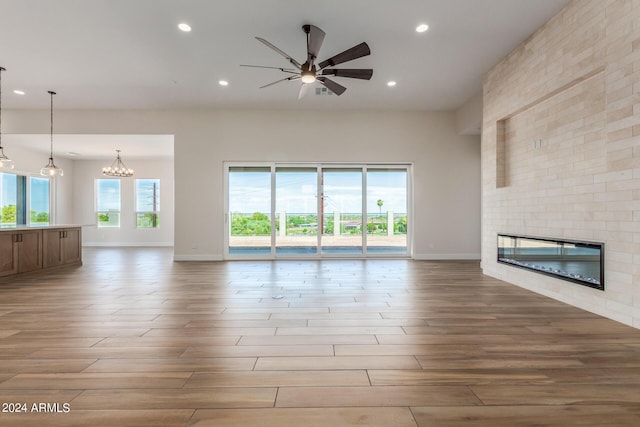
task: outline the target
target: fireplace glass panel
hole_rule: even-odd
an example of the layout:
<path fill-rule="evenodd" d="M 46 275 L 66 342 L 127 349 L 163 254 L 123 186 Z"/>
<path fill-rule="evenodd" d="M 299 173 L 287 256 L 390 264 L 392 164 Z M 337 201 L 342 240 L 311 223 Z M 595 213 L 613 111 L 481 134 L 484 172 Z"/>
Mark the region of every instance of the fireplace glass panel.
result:
<path fill-rule="evenodd" d="M 604 290 L 604 245 L 600 243 L 560 240 L 508 235 L 498 235 L 498 262 L 503 263 L 537 272 L 602 290 Z"/>

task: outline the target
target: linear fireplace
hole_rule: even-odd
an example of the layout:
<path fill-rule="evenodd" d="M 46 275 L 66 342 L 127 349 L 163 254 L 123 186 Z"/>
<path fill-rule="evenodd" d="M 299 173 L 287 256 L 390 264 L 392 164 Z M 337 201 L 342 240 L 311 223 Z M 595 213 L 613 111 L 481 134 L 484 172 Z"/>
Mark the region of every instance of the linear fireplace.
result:
<path fill-rule="evenodd" d="M 604 291 L 604 243 L 588 242 L 581 241 L 498 234 L 498 248 L 497 261 L 502 263 L 558 278 L 594 288 Z"/>

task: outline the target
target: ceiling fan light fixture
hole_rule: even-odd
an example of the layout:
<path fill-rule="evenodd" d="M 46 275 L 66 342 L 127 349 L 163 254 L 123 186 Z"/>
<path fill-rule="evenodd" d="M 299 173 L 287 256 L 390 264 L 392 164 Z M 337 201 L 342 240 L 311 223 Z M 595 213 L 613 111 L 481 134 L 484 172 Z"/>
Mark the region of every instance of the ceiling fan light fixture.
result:
<path fill-rule="evenodd" d="M 308 73 L 302 73 L 301 78 L 302 82 L 306 84 L 314 83 L 316 80 L 316 78 L 315 73 L 311 72 L 306 72 Z"/>

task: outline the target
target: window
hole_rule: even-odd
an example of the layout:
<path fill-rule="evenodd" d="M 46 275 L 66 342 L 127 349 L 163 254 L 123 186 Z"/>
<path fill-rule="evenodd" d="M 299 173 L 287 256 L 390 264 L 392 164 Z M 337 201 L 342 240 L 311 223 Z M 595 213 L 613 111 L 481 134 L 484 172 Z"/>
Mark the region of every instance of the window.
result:
<path fill-rule="evenodd" d="M 136 223 L 138 228 L 159 228 L 160 197 L 160 184 L 159 179 L 136 179 L 135 189 L 136 199 Z"/>
<path fill-rule="evenodd" d="M 9 173 L 0 173 L 0 227 L 12 227 L 30 224 L 33 225 L 47 225 L 50 221 L 50 182 L 48 178 L 39 178 Z"/>
<path fill-rule="evenodd" d="M 29 178 L 30 186 L 30 225 L 48 225 L 50 222 L 50 182 L 48 178 L 31 177 Z"/>
<path fill-rule="evenodd" d="M 96 179 L 96 206 L 98 227 L 120 227 L 121 196 L 121 181 L 118 179 Z"/>

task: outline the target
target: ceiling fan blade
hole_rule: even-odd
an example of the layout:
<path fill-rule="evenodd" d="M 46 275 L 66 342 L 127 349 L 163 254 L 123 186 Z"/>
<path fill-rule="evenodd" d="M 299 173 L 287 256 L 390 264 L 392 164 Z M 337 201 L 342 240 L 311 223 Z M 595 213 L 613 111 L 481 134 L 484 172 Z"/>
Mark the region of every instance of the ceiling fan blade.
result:
<path fill-rule="evenodd" d="M 302 83 L 301 86 L 298 96 L 298 100 L 299 100 L 306 96 L 306 95 L 308 91 L 308 87 L 311 85 L 309 84 Z"/>
<path fill-rule="evenodd" d="M 302 68 L 301 64 L 289 55 L 266 40 L 262 38 L 258 37 L 255 37 L 256 39 L 272 49 L 278 53 L 286 59 L 293 65 L 297 68 L 300 69 Z"/>
<path fill-rule="evenodd" d="M 346 87 L 343 86 L 337 83 L 336 82 L 325 77 L 317 77 L 317 80 L 335 94 L 339 96 L 340 95 L 346 91 Z"/>
<path fill-rule="evenodd" d="M 325 32 L 319 28 L 315 26 L 307 24 L 302 27 L 307 35 L 307 45 L 308 59 L 311 64 L 317 57 L 325 36 Z"/>
<path fill-rule="evenodd" d="M 322 75 L 333 75 L 337 77 L 344 77 L 360 79 L 369 80 L 371 79 L 373 73 L 373 69 L 326 69 L 322 71 Z"/>
<path fill-rule="evenodd" d="M 318 66 L 319 69 L 322 69 L 328 66 L 333 66 L 365 56 L 370 55 L 370 49 L 367 43 L 363 42 L 332 57 L 320 63 Z"/>
<path fill-rule="evenodd" d="M 280 67 L 265 66 L 257 65 L 250 65 L 243 64 L 239 65 L 242 67 L 261 68 L 271 69 L 275 69 L 288 73 L 293 73 L 297 74 L 297 71 L 296 71 L 292 69 L 287 69 Z"/>
<path fill-rule="evenodd" d="M 284 81 L 298 79 L 301 77 L 299 76 L 290 76 L 270 83 L 262 86 L 260 87 L 261 89 L 264 88 L 271 86 Z"/>

